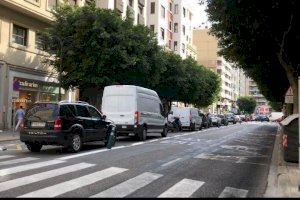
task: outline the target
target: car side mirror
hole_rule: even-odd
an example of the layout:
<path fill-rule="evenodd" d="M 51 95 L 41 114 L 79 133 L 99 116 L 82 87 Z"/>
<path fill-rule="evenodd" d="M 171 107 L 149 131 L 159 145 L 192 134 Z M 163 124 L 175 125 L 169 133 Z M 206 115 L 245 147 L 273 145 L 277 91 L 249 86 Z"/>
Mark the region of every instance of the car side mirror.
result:
<path fill-rule="evenodd" d="M 103 115 L 102 118 L 104 120 L 106 120 L 107 116 L 105 115 Z"/>

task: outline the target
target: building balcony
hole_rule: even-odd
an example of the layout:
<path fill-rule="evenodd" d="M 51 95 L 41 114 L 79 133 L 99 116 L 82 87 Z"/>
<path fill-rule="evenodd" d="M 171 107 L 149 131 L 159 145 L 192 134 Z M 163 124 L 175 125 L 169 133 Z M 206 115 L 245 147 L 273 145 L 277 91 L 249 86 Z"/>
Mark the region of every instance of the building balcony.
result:
<path fill-rule="evenodd" d="M 138 24 L 140 24 L 144 25 L 145 24 L 145 20 L 143 16 L 144 15 L 138 14 Z"/>
<path fill-rule="evenodd" d="M 22 1 L 18 0 L 0 0 L 0 6 L 3 6 L 8 8 L 14 11 L 21 13 L 25 15 L 33 18 L 43 22 L 49 23 L 54 20 L 53 16 L 50 11 L 51 11 L 51 9 L 47 7 L 46 1 L 41 1 L 37 2 L 33 0 L 26 0 Z"/>
<path fill-rule="evenodd" d="M 123 1 L 121 0 L 115 0 L 115 8 L 114 9 L 122 13 L 123 11 L 123 6 L 124 8 Z"/>
<path fill-rule="evenodd" d="M 138 0 L 138 3 L 142 6 L 144 7 L 145 5 L 145 0 Z"/>

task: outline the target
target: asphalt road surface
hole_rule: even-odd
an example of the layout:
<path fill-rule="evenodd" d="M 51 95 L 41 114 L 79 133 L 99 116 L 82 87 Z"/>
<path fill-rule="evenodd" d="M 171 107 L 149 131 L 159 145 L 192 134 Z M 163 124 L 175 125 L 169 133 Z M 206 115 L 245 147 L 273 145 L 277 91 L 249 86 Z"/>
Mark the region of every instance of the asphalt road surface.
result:
<path fill-rule="evenodd" d="M 273 123 L 248 122 L 240 124 L 211 128 L 193 132 L 169 133 L 167 138 L 163 138 L 159 135 L 149 135 L 145 142 L 139 142 L 127 137 L 121 137 L 113 148 L 109 150 L 100 142 L 86 144 L 80 153 L 63 153 L 60 147 L 46 146 L 38 153 L 32 153 L 19 141 L 13 141 L 0 144 L 7 147 L 7 151 L 0 151 L 0 197 L 262 197 L 266 189 L 268 173 L 277 129 L 277 125 Z"/>

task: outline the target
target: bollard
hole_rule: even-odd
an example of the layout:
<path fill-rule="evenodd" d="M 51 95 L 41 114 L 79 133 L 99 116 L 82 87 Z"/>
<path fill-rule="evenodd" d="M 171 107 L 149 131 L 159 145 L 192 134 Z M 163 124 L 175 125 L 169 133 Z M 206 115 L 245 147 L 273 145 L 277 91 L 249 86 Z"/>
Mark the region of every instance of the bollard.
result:
<path fill-rule="evenodd" d="M 110 132 L 107 143 L 106 147 L 109 149 L 111 149 L 115 142 L 115 126 L 113 125 L 111 125 Z"/>

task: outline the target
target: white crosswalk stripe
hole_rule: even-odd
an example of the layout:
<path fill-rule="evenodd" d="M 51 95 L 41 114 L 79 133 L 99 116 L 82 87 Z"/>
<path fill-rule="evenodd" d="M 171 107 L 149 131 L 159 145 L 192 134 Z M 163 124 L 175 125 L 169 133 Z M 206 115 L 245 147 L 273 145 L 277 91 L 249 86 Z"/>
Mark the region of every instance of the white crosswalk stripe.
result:
<path fill-rule="evenodd" d="M 205 183 L 201 181 L 199 181 L 188 179 L 184 179 L 179 182 L 160 195 L 158 196 L 161 197 L 179 197 L 183 198 L 185 197 L 189 197 Z"/>
<path fill-rule="evenodd" d="M 49 161 L 41 162 L 30 164 L 19 166 L 8 168 L 0 170 L 0 176 L 3 176 L 12 174 L 29 170 L 36 169 L 43 167 L 49 166 L 62 163 L 66 161 L 58 160 L 53 160 Z"/>
<path fill-rule="evenodd" d="M 0 192 L 4 191 L 21 186 L 22 186 L 33 183 L 51 178 L 69 173 L 77 171 L 88 168 L 96 165 L 92 164 L 84 163 L 81 163 L 77 164 L 52 170 L 45 172 L 19 178 L 8 181 L 7 181 L 0 183 Z"/>
<path fill-rule="evenodd" d="M 161 174 L 156 174 L 148 172 L 146 172 L 142 174 L 126 181 L 115 186 L 97 194 L 90 197 L 120 197 L 124 197 L 147 185 L 154 181 L 162 176 Z"/>
<path fill-rule="evenodd" d="M 4 156 L 0 156 L 0 159 L 5 159 L 14 157 L 16 156 L 10 155 L 2 155 Z"/>
<path fill-rule="evenodd" d="M 231 197 L 240 198 L 245 198 L 247 196 L 248 192 L 248 190 L 240 189 L 229 187 L 225 187 L 225 188 L 219 196 L 219 198 L 227 198 Z"/>
<path fill-rule="evenodd" d="M 30 157 L 26 157 L 24 158 L 20 158 L 11 160 L 5 161 L 0 162 L 0 166 L 5 165 L 15 164 L 24 162 L 33 161 L 39 159 L 39 158 Z"/>
<path fill-rule="evenodd" d="M 111 167 L 104 170 L 103 170 L 87 175 L 68 181 L 52 186 L 42 189 L 25 194 L 19 197 L 55 197 L 57 196 L 76 189 L 89 185 L 104 179 L 123 172 L 128 170 L 127 169 L 114 167 Z"/>

